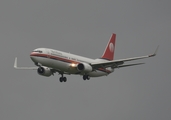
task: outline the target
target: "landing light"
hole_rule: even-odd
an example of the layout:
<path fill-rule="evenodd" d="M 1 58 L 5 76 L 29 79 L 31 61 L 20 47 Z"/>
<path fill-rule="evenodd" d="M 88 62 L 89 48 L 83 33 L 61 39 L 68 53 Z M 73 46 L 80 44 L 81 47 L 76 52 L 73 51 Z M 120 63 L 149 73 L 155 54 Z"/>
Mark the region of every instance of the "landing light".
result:
<path fill-rule="evenodd" d="M 76 67 L 76 64 L 75 63 L 71 63 L 70 66 L 72 67 Z"/>

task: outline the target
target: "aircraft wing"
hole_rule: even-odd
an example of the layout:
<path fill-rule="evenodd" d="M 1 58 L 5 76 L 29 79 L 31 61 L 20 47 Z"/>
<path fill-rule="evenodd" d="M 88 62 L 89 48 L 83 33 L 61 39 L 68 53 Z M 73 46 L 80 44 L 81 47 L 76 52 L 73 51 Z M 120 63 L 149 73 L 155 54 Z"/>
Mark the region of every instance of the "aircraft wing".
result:
<path fill-rule="evenodd" d="M 124 62 L 136 60 L 147 58 L 156 56 L 156 55 L 158 48 L 157 46 L 156 52 L 155 50 L 154 54 L 152 54 L 144 56 L 129 58 L 116 60 L 104 62 L 95 63 L 91 63 L 91 66 L 95 68 L 102 67 L 111 67 L 116 68 L 123 67 L 132 66 L 135 64 L 129 65 L 121 65 L 125 63 Z M 136 63 L 135 65 L 137 65 Z"/>
<path fill-rule="evenodd" d="M 17 64 L 17 58 L 15 58 L 14 67 L 15 69 L 26 70 L 37 70 L 39 68 L 37 67 L 18 67 Z"/>
<path fill-rule="evenodd" d="M 15 69 L 24 70 L 37 70 L 38 69 L 38 65 L 37 67 L 18 67 L 17 64 L 17 57 L 15 58 L 14 67 Z M 64 74 L 68 74 L 70 73 L 65 73 L 62 71 L 55 69 L 50 68 L 52 73 L 54 73 L 58 72 L 59 74 L 63 73 Z"/>

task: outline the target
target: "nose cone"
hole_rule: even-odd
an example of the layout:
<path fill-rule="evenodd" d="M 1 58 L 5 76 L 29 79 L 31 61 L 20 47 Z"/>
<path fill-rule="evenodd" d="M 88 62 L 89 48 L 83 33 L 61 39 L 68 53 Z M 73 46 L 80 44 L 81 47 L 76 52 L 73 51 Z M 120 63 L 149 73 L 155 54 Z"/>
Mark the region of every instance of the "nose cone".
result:
<path fill-rule="evenodd" d="M 43 50 L 45 49 L 42 48 L 38 48 L 34 50 L 30 53 L 30 57 L 33 62 L 38 63 L 39 62 L 38 55 L 39 57 L 42 53 L 43 55 Z"/>
<path fill-rule="evenodd" d="M 34 55 L 34 52 L 31 52 L 30 55 L 30 57 Z"/>

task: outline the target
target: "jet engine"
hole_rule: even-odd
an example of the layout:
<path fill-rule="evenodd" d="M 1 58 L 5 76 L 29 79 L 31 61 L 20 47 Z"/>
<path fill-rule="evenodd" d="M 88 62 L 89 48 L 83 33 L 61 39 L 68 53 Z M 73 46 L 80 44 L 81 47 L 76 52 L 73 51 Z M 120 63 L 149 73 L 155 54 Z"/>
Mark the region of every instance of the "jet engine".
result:
<path fill-rule="evenodd" d="M 79 63 L 77 66 L 77 70 L 80 71 L 87 73 L 92 71 L 93 70 L 91 65 L 90 65 L 86 63 Z"/>
<path fill-rule="evenodd" d="M 52 75 L 52 73 L 50 69 L 50 68 L 43 66 L 42 66 L 38 68 L 37 71 L 38 74 L 44 76 L 48 77 Z"/>

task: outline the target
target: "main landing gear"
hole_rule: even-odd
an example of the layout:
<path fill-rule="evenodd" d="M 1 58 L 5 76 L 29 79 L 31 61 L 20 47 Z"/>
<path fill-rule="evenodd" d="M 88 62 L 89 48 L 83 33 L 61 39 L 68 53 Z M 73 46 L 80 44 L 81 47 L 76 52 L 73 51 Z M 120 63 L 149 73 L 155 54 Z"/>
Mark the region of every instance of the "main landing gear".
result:
<path fill-rule="evenodd" d="M 62 75 L 61 73 L 62 76 L 59 78 L 59 81 L 62 82 L 66 82 L 67 80 L 67 78 L 63 76 L 63 73 Z M 83 80 L 90 80 L 90 79 L 89 75 L 83 75 Z"/>
<path fill-rule="evenodd" d="M 91 78 L 87 75 L 83 75 L 83 80 L 89 80 Z"/>
<path fill-rule="evenodd" d="M 62 74 L 60 75 L 62 75 L 59 79 L 60 82 L 66 82 L 67 80 L 67 78 L 62 76 L 64 75 Z"/>

